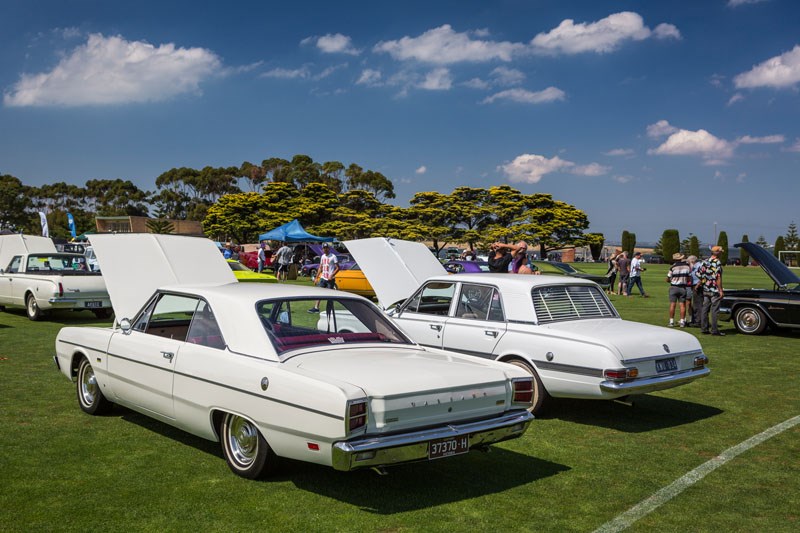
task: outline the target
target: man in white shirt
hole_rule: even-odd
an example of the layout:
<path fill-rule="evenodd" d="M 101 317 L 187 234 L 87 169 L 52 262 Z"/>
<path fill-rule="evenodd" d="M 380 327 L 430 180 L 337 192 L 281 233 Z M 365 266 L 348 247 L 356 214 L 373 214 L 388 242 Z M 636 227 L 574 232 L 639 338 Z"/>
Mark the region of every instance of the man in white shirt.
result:
<path fill-rule="evenodd" d="M 645 293 L 642 285 L 641 272 L 645 270 L 644 265 L 645 264 L 640 252 L 636 252 L 633 259 L 631 260 L 630 273 L 628 285 L 628 296 L 632 296 L 632 289 L 634 285 L 639 289 L 641 296 L 646 298 L 650 296 Z"/>
<path fill-rule="evenodd" d="M 315 282 L 319 287 L 334 289 L 335 276 L 339 270 L 338 259 L 332 252 L 328 243 L 323 243 L 323 253 L 320 257 L 320 263 Z M 320 302 L 318 299 L 314 307 L 307 311 L 311 313 L 320 313 L 319 307 Z"/>

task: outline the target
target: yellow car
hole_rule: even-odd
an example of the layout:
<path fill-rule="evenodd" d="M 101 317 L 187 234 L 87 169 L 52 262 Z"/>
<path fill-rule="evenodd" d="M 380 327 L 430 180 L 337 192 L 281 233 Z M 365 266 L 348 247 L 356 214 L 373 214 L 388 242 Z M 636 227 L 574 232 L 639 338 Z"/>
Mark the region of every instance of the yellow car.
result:
<path fill-rule="evenodd" d="M 240 282 L 278 283 L 274 275 L 263 273 L 257 273 L 236 260 L 228 259 L 227 261 L 236 278 Z"/>
<path fill-rule="evenodd" d="M 335 278 L 336 287 L 340 290 L 353 293 L 370 298 L 375 296 L 374 290 L 358 265 L 355 264 L 346 269 L 340 269 Z"/>

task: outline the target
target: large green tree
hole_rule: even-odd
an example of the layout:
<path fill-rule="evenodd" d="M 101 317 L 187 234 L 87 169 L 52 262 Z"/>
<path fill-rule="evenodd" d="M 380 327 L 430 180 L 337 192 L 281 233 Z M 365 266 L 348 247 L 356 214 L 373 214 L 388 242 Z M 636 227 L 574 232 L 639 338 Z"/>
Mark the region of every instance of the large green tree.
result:
<path fill-rule="evenodd" d="M 660 253 L 665 261 L 671 261 L 674 254 L 680 251 L 680 242 L 679 231 L 676 229 L 668 229 L 663 232 L 661 239 L 661 248 Z"/>
<path fill-rule="evenodd" d="M 789 225 L 787 229 L 787 233 L 784 238 L 784 243 L 786 247 L 786 250 L 800 250 L 800 237 L 798 237 L 797 226 L 793 220 Z"/>
<path fill-rule="evenodd" d="M 623 230 L 621 238 L 621 246 L 623 251 L 627 251 L 630 258 L 631 256 L 632 258 L 636 243 L 636 238 L 635 233 L 630 232 L 627 230 Z"/>
<path fill-rule="evenodd" d="M 728 237 L 726 231 L 721 231 L 718 236 L 717 245 L 723 247 L 723 252 L 718 256 L 723 265 L 727 264 L 729 254 L 728 245 Z"/>
<path fill-rule="evenodd" d="M 12 231 L 17 231 L 22 229 L 31 222 L 32 214 L 27 210 L 31 207 L 30 188 L 26 186 L 17 178 L 11 175 L 0 175 L 0 229 L 6 229 Z"/>
<path fill-rule="evenodd" d="M 739 248 L 740 260 L 742 266 L 749 266 L 750 257 L 749 253 L 743 248 Z M 749 242 L 749 238 L 747 234 L 742 236 L 741 241 L 742 243 Z"/>

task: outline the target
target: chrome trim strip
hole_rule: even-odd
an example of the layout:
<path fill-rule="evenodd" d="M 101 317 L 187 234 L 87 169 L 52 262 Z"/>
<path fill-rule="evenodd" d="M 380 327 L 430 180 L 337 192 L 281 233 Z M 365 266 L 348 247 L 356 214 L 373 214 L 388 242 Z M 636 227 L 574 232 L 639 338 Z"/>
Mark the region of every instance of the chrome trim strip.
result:
<path fill-rule="evenodd" d="M 496 418 L 459 424 L 450 424 L 425 430 L 386 436 L 366 436 L 346 441 L 339 441 L 332 445 L 332 465 L 335 470 L 346 471 L 367 467 L 391 465 L 428 459 L 428 445 L 431 440 L 468 435 L 470 449 L 476 446 L 490 444 L 523 436 L 534 416 L 525 410 L 508 412 Z M 374 452 L 374 457 L 362 460 L 356 460 L 356 454 Z"/>
<path fill-rule="evenodd" d="M 622 362 L 625 363 L 637 363 L 671 357 L 691 356 L 704 355 L 703 350 L 693 350 L 689 351 L 674 353 L 666 353 L 658 355 L 648 356 L 638 358 L 634 359 L 623 359 Z"/>
<path fill-rule="evenodd" d="M 61 339 L 59 339 L 59 342 L 70 345 L 91 350 L 103 352 L 106 350 L 98 348 L 97 348 L 77 343 L 72 342 Z"/>
<path fill-rule="evenodd" d="M 703 367 L 666 375 L 633 380 L 625 382 L 605 381 L 600 383 L 601 390 L 607 392 L 629 394 L 644 394 L 655 391 L 675 387 L 702 377 L 706 376 L 710 373 L 710 369 Z"/>
<path fill-rule="evenodd" d="M 78 302 L 78 299 L 74 299 L 54 298 L 56 297 L 48 299 L 48 303 L 55 304 L 74 304 Z"/>
<path fill-rule="evenodd" d="M 601 369 L 556 363 L 546 361 L 530 360 L 538 368 L 544 370 L 548 370 L 562 372 L 571 374 L 591 376 L 592 377 L 603 377 L 603 369 Z"/>

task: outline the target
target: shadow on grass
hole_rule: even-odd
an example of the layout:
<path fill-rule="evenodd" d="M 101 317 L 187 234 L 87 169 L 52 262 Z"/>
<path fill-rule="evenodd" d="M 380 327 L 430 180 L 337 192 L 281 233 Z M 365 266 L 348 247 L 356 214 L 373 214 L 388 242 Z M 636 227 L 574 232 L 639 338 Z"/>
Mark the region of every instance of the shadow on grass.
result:
<path fill-rule="evenodd" d="M 91 325 L 112 326 L 112 319 L 98 319 L 91 311 L 52 310 L 45 313 L 44 317 L 39 320 L 42 322 L 49 322 L 66 326 Z M 15 308 L 7 308 L 3 313 L 17 317 L 28 321 L 25 309 Z"/>
<path fill-rule="evenodd" d="M 649 395 L 632 397 L 634 405 L 630 406 L 611 401 L 601 401 L 562 399 L 554 399 L 548 411 L 539 418 L 554 418 L 575 423 L 603 427 L 623 432 L 638 433 L 689 424 L 721 414 L 722 409 L 697 403 Z"/>
<path fill-rule="evenodd" d="M 280 459 L 275 473 L 262 482 L 291 482 L 299 489 L 347 503 L 376 514 L 390 514 L 415 510 L 501 492 L 567 471 L 570 467 L 494 446 L 488 452 L 474 451 L 462 456 L 447 459 L 396 466 L 387 469 L 389 475 L 381 476 L 370 470 L 340 472 L 328 467 L 292 460 Z M 111 415 L 216 457 L 224 463 L 219 443 L 208 441 L 123 407 L 115 406 Z"/>

